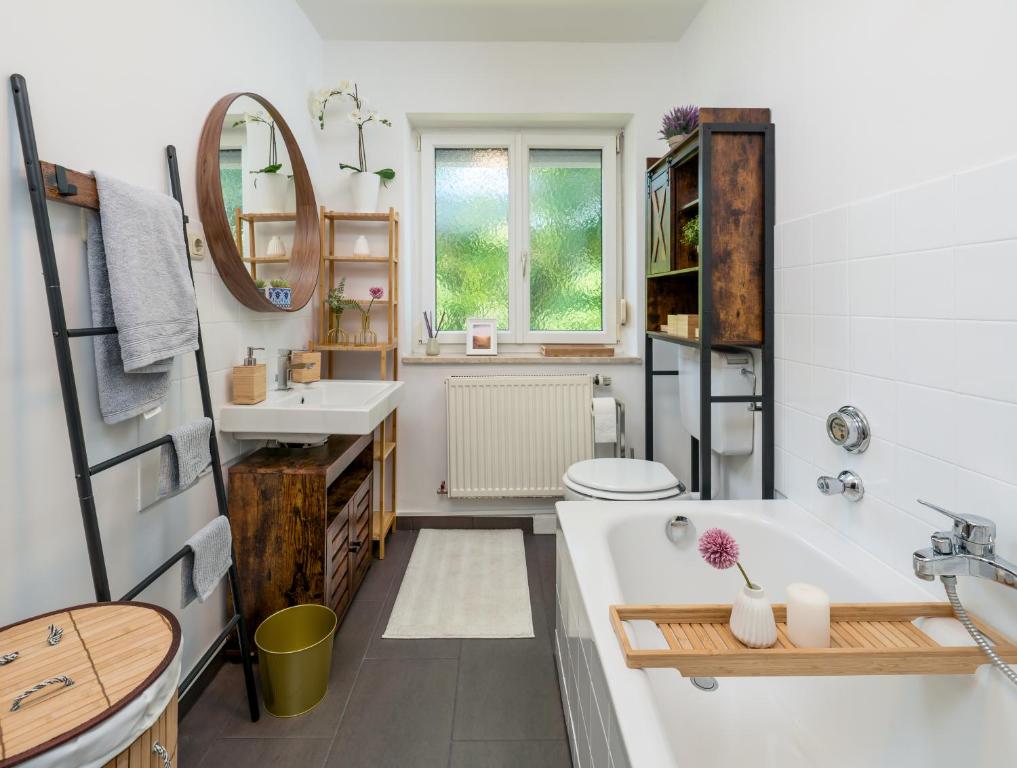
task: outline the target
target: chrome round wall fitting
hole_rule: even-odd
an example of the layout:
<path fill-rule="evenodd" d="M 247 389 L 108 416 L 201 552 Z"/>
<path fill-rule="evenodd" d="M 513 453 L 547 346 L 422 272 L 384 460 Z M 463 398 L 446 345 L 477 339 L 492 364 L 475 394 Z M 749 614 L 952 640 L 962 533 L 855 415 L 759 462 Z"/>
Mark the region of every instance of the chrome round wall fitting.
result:
<path fill-rule="evenodd" d="M 863 413 L 853 406 L 847 404 L 828 416 L 826 422 L 826 430 L 831 442 L 842 447 L 850 453 L 862 453 L 868 448 L 870 441 L 870 430 L 868 422 Z"/>
<path fill-rule="evenodd" d="M 681 515 L 677 515 L 667 520 L 665 530 L 667 537 L 672 543 L 677 544 L 684 542 L 695 536 L 695 529 L 688 517 Z"/>

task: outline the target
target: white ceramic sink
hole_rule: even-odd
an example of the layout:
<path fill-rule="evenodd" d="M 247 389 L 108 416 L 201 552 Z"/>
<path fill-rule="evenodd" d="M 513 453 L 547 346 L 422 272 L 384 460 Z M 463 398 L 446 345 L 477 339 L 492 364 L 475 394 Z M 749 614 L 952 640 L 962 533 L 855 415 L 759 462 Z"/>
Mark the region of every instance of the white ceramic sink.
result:
<path fill-rule="evenodd" d="M 227 405 L 222 408 L 219 419 L 219 429 L 233 434 L 237 439 L 276 440 L 283 442 L 317 442 L 332 434 L 361 435 L 369 433 L 400 404 L 403 396 L 403 381 L 324 380 L 309 384 L 293 384 L 289 391 L 269 390 L 267 399 L 256 405 Z"/>

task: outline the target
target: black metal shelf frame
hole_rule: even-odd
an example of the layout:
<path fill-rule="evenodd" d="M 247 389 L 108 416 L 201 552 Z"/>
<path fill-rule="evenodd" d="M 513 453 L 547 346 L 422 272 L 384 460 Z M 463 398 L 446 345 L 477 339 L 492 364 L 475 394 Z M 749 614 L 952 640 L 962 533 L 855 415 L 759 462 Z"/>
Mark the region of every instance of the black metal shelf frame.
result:
<path fill-rule="evenodd" d="M 748 403 L 762 412 L 762 469 L 761 494 L 764 499 L 774 499 L 774 433 L 775 429 L 774 398 L 774 301 L 775 141 L 773 124 L 741 123 L 709 123 L 700 126 L 699 176 L 701 181 L 700 200 L 710 200 L 710 151 L 713 135 L 725 133 L 759 133 L 764 137 L 764 293 L 763 343 L 734 349 L 760 349 L 762 361 L 761 394 L 750 396 L 713 396 L 711 354 L 713 350 L 732 349 L 727 345 L 716 345 L 713 340 L 711 242 L 709 221 L 710 205 L 701 206 L 701 245 L 704 256 L 700 258 L 699 275 L 700 336 L 698 340 L 679 339 L 650 331 L 646 332 L 644 370 L 645 382 L 645 451 L 647 459 L 653 459 L 653 406 L 654 376 L 678 376 L 677 370 L 655 371 L 653 367 L 653 340 L 700 348 L 700 439 L 691 438 L 692 491 L 699 491 L 701 500 L 712 499 L 712 403 Z M 691 149 L 682 153 L 675 163 L 686 156 Z"/>
<path fill-rule="evenodd" d="M 93 584 L 97 602 L 108 602 L 112 599 L 91 477 L 170 442 L 171 438 L 167 435 L 89 467 L 69 340 L 117 333 L 116 327 L 68 328 L 47 204 L 47 193 L 39 157 L 25 78 L 15 73 L 10 79 L 47 296 L 47 300 L 62 396 Z M 251 652 L 243 615 L 234 555 L 228 577 L 233 614 L 214 643 L 209 647 L 179 685 L 179 694 L 185 693 L 197 676 L 220 650 L 232 632 L 237 632 L 244 670 L 245 683 L 251 720 L 259 720 L 260 710 L 254 679 Z M 226 495 L 199 323 L 198 344 L 195 356 L 204 416 L 214 421 L 210 436 L 211 466 L 219 514 L 228 518 Z M 122 601 L 132 600 L 192 551 L 186 544 L 124 594 Z M 171 144 L 166 151 L 172 195 L 181 208 L 184 224 L 183 239 L 187 243 L 186 224 L 176 151 Z M 66 168 L 55 166 L 59 195 L 74 196 L 78 190 L 66 183 Z M 185 256 L 193 283 L 189 250 L 185 245 Z"/>

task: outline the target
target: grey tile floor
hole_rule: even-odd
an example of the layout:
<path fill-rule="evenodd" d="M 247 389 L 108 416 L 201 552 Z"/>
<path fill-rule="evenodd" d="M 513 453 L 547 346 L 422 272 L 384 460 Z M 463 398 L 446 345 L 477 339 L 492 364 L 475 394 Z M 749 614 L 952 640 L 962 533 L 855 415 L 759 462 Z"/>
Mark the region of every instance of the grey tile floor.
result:
<path fill-rule="evenodd" d="M 524 535 L 535 637 L 531 639 L 479 640 L 389 640 L 381 639 L 418 532 L 400 530 L 392 535 L 385 561 L 375 561 L 336 636 L 329 692 L 316 710 L 295 719 L 276 719 L 264 712 L 258 724 L 248 721 L 240 665 L 226 664 L 180 723 L 179 764 L 188 768 L 217 768 L 221 766 L 269 765 L 273 768 L 385 768 L 389 766 L 404 768 L 567 768 L 571 766 L 552 650 L 554 618 L 554 537 Z"/>

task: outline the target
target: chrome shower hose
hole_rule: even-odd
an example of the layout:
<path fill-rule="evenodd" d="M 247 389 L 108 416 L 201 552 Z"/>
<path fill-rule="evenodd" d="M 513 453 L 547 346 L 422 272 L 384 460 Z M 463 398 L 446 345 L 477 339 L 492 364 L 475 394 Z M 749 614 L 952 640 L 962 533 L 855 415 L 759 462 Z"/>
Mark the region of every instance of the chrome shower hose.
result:
<path fill-rule="evenodd" d="M 1013 683 L 1017 686 L 1017 672 L 998 655 L 990 643 L 974 625 L 960 601 L 956 589 L 956 575 L 942 575 L 941 579 L 950 603 L 957 618 L 965 628 L 978 646 L 998 669 Z"/>

